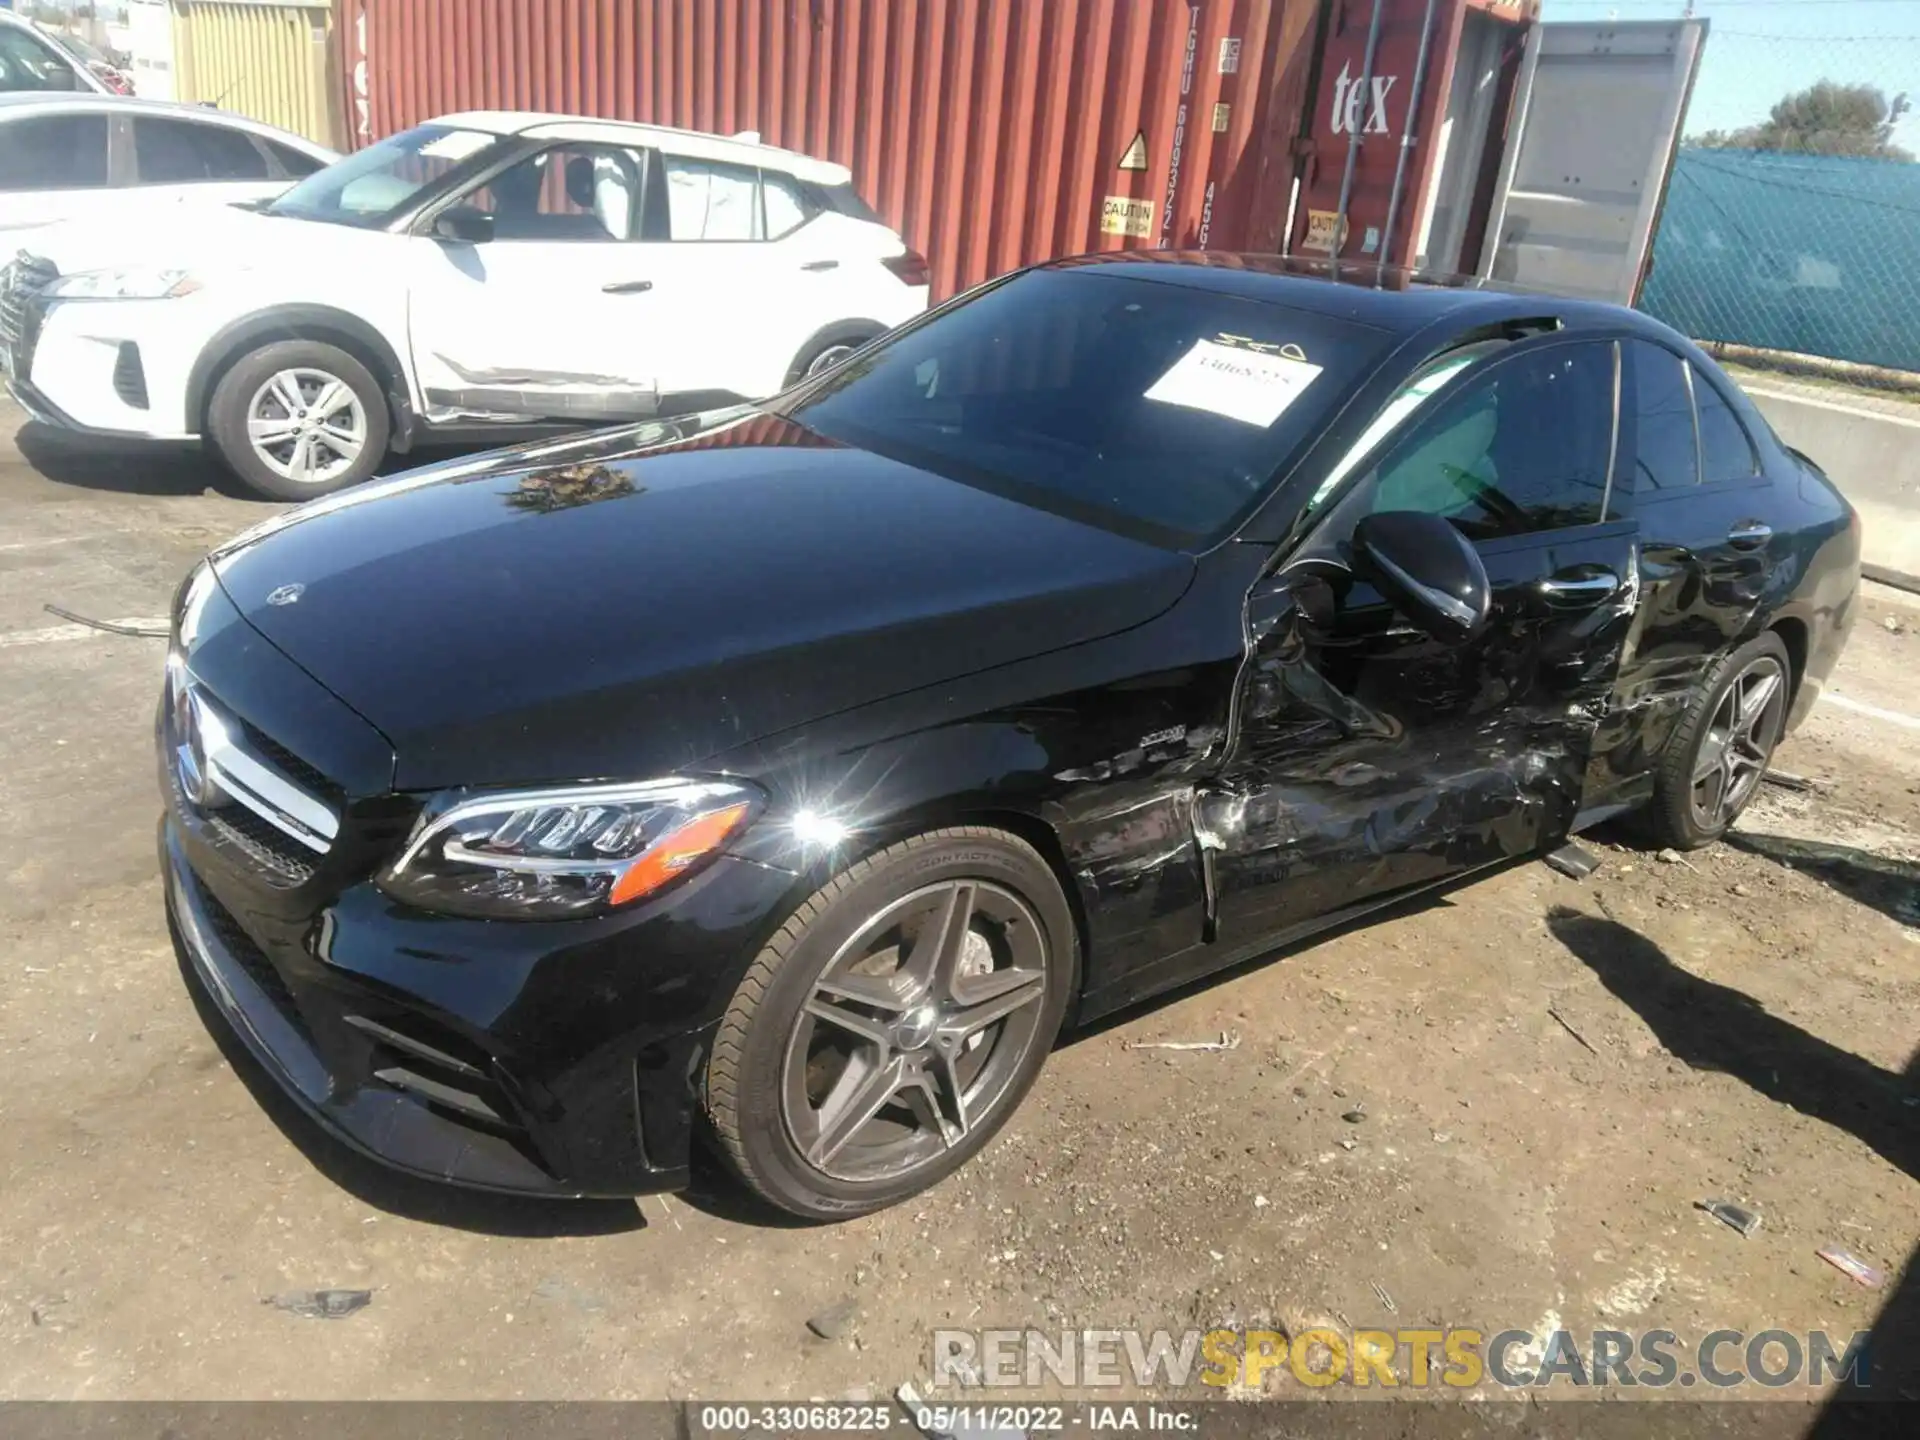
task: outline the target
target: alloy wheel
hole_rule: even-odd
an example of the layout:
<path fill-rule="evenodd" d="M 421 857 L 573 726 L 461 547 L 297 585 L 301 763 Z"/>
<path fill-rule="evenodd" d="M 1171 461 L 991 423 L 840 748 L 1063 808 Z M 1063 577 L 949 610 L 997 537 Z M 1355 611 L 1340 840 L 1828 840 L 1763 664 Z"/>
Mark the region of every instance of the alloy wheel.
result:
<path fill-rule="evenodd" d="M 792 1143 L 810 1166 L 839 1180 L 895 1180 L 933 1162 L 988 1119 L 1009 1096 L 1039 1035 L 1049 980 L 1046 934 L 1030 906 L 1010 890 L 965 878 L 925 887 L 881 909 L 841 946 L 819 974 L 789 1036 L 781 1080 L 782 1117 Z"/>
<path fill-rule="evenodd" d="M 1695 823 L 1708 832 L 1722 829 L 1738 815 L 1759 783 L 1781 731 L 1787 690 L 1785 670 L 1773 656 L 1761 655 L 1738 674 L 1724 692 L 1709 723 L 1693 767 L 1691 801 Z"/>
<path fill-rule="evenodd" d="M 277 371 L 256 390 L 247 410 L 247 433 L 254 452 L 273 473 L 300 484 L 324 484 L 337 478 L 355 464 L 366 444 L 369 423 L 362 403 L 349 384 L 326 371 L 301 367 Z"/>

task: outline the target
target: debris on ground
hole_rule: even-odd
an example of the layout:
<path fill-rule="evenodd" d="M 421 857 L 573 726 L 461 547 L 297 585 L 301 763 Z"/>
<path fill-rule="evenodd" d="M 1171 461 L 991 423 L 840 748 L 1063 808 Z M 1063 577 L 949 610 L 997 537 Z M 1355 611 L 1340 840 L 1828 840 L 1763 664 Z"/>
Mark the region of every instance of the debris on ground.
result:
<path fill-rule="evenodd" d="M 1371 1282 L 1371 1288 L 1385 1309 L 1390 1314 L 1397 1314 L 1397 1306 L 1391 1295 L 1383 1285 L 1378 1282 Z"/>
<path fill-rule="evenodd" d="M 1547 1012 L 1562 1028 L 1584 1048 L 1597 1057 L 1600 1053 L 1596 1047 L 1575 1027 L 1553 1007 L 1549 1006 Z"/>
<path fill-rule="evenodd" d="M 1762 773 L 1762 782 L 1780 788 L 1802 793 L 1815 792 L 1820 788 L 1819 784 L 1810 778 L 1789 772 L 1770 768 Z"/>
<path fill-rule="evenodd" d="M 45 611 L 65 620 L 101 631 L 140 638 L 167 638 L 170 632 L 170 623 L 164 619 L 125 618 L 117 620 L 100 620 L 77 613 L 47 602 L 43 607 Z"/>
<path fill-rule="evenodd" d="M 264 1297 L 262 1302 L 288 1313 L 308 1318 L 334 1319 L 343 1318 L 369 1305 L 373 1298 L 372 1290 L 356 1289 L 322 1289 L 293 1291 Z"/>
<path fill-rule="evenodd" d="M 1344 1113 L 1341 1118 L 1348 1124 L 1358 1124 L 1363 1122 L 1368 1118 L 1362 1105 L 1356 1107 Z"/>
<path fill-rule="evenodd" d="M 1884 1284 L 1885 1276 L 1883 1271 L 1860 1260 L 1841 1247 L 1829 1244 L 1819 1248 L 1815 1254 L 1865 1288 L 1879 1289 Z"/>
<path fill-rule="evenodd" d="M 1544 862 L 1555 871 L 1577 880 L 1583 880 L 1595 873 L 1602 863 L 1601 857 L 1582 846 L 1570 842 L 1543 856 Z"/>
<path fill-rule="evenodd" d="M 1159 1050 L 1209 1052 L 1230 1051 L 1239 1048 L 1242 1039 L 1237 1031 L 1230 1032 L 1223 1030 L 1217 1040 L 1201 1041 L 1132 1041 L 1124 1042 L 1122 1048 L 1129 1050 Z"/>
<path fill-rule="evenodd" d="M 1679 864 L 1697 872 L 1698 868 L 1679 851 L 1671 848 L 1664 848 L 1656 853 L 1656 858 L 1659 862 L 1669 864 Z"/>
<path fill-rule="evenodd" d="M 1253 1203 L 1256 1209 L 1267 1208 L 1271 1203 L 1267 1197 L 1263 1194 L 1256 1194 L 1253 1198 Z"/>
<path fill-rule="evenodd" d="M 1898 617 L 1889 614 L 1883 620 L 1883 626 L 1889 633 L 1896 634 L 1902 633 L 1904 627 Z"/>
<path fill-rule="evenodd" d="M 1745 1237 L 1749 1237 L 1761 1227 L 1761 1217 L 1757 1212 L 1733 1202 L 1718 1199 L 1695 1201 L 1696 1207 L 1715 1217 L 1736 1230 Z"/>
<path fill-rule="evenodd" d="M 806 1328 L 819 1338 L 832 1341 L 842 1337 L 857 1313 L 858 1305 L 854 1298 L 848 1297 L 819 1311 L 805 1320 Z"/>

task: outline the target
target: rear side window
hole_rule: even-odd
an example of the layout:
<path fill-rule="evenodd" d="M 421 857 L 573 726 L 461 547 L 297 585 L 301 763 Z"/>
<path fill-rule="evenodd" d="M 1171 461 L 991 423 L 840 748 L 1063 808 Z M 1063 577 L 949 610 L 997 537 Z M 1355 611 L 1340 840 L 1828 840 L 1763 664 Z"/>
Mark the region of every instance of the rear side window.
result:
<path fill-rule="evenodd" d="M 1758 473 L 1758 461 L 1752 442 L 1741 422 L 1713 383 L 1695 366 L 1692 376 L 1699 430 L 1702 477 L 1707 482 L 1749 478 Z"/>
<path fill-rule="evenodd" d="M 1632 374 L 1636 436 L 1634 467 L 1634 492 L 1650 494 L 1689 488 L 1699 481 L 1693 393 L 1687 361 L 1660 346 L 1637 340 L 1628 342 L 1633 359 Z"/>
<path fill-rule="evenodd" d="M 0 124 L 0 191 L 103 188 L 108 182 L 107 121 L 103 115 L 46 115 Z"/>
<path fill-rule="evenodd" d="M 136 118 L 133 124 L 138 179 L 141 184 L 167 184 L 259 180 L 269 178 L 265 157 L 245 134 L 213 125 L 166 119 Z"/>
<path fill-rule="evenodd" d="M 759 172 L 754 168 L 670 155 L 663 156 L 671 240 L 678 241 L 737 241 L 765 239 L 759 201 Z"/>
<path fill-rule="evenodd" d="M 766 238 L 779 239 L 805 223 L 814 212 L 806 203 L 801 191 L 791 178 L 777 172 L 761 171 Z"/>
<path fill-rule="evenodd" d="M 319 159 L 281 143 L 269 140 L 261 141 L 272 154 L 273 158 L 287 176 L 302 178 L 323 168 L 324 162 Z"/>

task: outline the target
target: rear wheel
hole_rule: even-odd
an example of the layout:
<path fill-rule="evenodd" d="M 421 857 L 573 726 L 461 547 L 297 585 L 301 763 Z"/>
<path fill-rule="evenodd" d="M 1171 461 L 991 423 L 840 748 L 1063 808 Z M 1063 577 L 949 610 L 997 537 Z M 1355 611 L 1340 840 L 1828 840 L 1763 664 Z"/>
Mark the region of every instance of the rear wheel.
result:
<path fill-rule="evenodd" d="M 1077 940 L 1068 906 L 1045 861 L 1026 843 L 1000 830 L 961 826 L 913 836 L 850 867 L 803 903 L 753 963 L 719 1028 L 707 1073 L 707 1114 L 728 1161 L 750 1188 L 777 1207 L 811 1219 L 846 1218 L 894 1204 L 951 1174 L 991 1139 L 1026 1094 L 1057 1034 L 1075 978 Z"/>
<path fill-rule="evenodd" d="M 823 373 L 838 364 L 870 341 L 880 332 L 876 331 L 842 333 L 810 343 L 796 359 L 789 375 L 789 384 Z"/>
<path fill-rule="evenodd" d="M 1790 661 L 1783 642 L 1769 631 L 1726 656 L 1710 673 L 1707 685 L 1670 740 L 1656 777 L 1656 792 L 1648 817 L 1656 841 L 1680 849 L 1697 848 L 1720 838 L 1751 801 L 1784 730 L 1792 686 Z"/>
<path fill-rule="evenodd" d="M 317 341 L 297 340 L 273 343 L 247 354 L 227 370 L 214 390 L 208 409 L 208 430 L 220 457 L 253 489 L 279 500 L 304 500 L 343 489 L 370 477 L 384 456 L 390 431 L 385 399 L 379 383 L 361 362 L 343 349 Z"/>

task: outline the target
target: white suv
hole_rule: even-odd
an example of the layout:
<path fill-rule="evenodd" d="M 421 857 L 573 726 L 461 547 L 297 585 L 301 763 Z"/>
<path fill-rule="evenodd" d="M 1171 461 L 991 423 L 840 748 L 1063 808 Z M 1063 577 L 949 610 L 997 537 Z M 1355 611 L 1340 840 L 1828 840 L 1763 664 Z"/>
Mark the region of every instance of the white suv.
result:
<path fill-rule="evenodd" d="M 0 275 L 0 360 L 17 399 L 40 420 L 87 433 L 210 442 L 244 481 L 274 498 L 307 499 L 366 479 L 389 449 L 531 423 L 615 421 L 770 395 L 926 308 L 928 268 L 854 193 L 846 169 L 739 138 L 730 139 L 632 124 L 533 114 L 473 113 L 446 117 L 390 138 L 313 174 L 271 202 L 143 221 L 134 236 L 59 226 L 42 232 Z"/>

